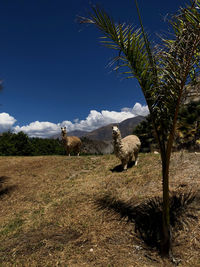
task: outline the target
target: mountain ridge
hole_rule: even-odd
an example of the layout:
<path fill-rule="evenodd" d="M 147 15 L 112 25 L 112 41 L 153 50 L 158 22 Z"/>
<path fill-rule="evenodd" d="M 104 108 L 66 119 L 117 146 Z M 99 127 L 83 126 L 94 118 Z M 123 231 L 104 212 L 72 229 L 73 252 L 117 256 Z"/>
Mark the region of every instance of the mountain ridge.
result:
<path fill-rule="evenodd" d="M 116 125 L 118 126 L 122 136 L 122 138 L 128 135 L 132 134 L 133 130 L 139 123 L 145 119 L 145 117 L 143 116 L 139 116 L 131 118 L 130 118 L 123 121 L 119 123 L 112 123 L 99 128 L 90 132 L 86 135 L 83 137 L 86 137 L 91 140 L 95 140 L 108 141 L 112 140 L 112 126 Z"/>

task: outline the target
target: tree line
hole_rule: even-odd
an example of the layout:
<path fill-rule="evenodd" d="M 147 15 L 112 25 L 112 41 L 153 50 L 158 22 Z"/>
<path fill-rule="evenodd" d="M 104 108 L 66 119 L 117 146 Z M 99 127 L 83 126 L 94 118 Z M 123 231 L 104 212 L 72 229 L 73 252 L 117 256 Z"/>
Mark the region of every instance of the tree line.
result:
<path fill-rule="evenodd" d="M 0 137 L 0 156 L 29 156 L 50 155 L 64 155 L 65 151 L 61 141 L 59 139 L 37 138 L 32 138 L 28 137 L 28 135 L 22 132 L 16 133 L 8 132 L 4 132 Z"/>
<path fill-rule="evenodd" d="M 181 106 L 179 111 L 173 147 L 174 150 L 178 150 L 185 149 L 190 151 L 194 151 L 200 150 L 200 100 L 195 102 L 191 102 L 185 105 Z M 139 137 L 141 141 L 141 152 L 147 152 L 158 149 L 155 132 L 153 126 L 150 116 L 147 116 L 145 120 L 140 123 L 134 130 L 133 133 Z"/>

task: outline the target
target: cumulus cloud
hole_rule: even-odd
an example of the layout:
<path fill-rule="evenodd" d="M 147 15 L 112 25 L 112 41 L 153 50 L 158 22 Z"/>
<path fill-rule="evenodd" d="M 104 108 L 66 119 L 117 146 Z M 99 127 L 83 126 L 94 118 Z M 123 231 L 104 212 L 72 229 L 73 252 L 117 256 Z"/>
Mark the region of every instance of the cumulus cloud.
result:
<path fill-rule="evenodd" d="M 147 116 L 149 113 L 148 107 L 146 105 L 142 106 L 140 103 L 136 103 L 133 108 L 123 108 L 120 112 L 114 111 L 103 110 L 99 112 L 95 110 L 91 110 L 89 114 L 85 120 L 80 120 L 76 119 L 73 124 L 68 121 L 63 121 L 61 125 L 66 126 L 66 127 L 68 131 L 76 130 L 91 131 L 99 127 L 112 123 L 118 123 L 126 119 L 134 117 L 139 115 L 143 116 Z"/>
<path fill-rule="evenodd" d="M 59 125 L 49 122 L 42 122 L 36 121 L 29 124 L 30 125 L 22 126 L 23 127 L 18 126 L 14 127 L 14 132 L 18 132 L 22 131 L 27 134 L 31 137 L 42 137 L 40 138 L 50 137 L 56 134 L 60 131 L 60 129 Z"/>
<path fill-rule="evenodd" d="M 24 126 L 17 126 L 13 127 L 13 131 L 16 132 L 22 131 L 27 134 L 31 137 L 40 137 L 44 138 L 47 137 L 51 137 L 59 133 L 60 133 L 60 127 L 66 126 L 67 131 L 80 130 L 87 131 L 91 131 L 105 125 L 112 123 L 118 123 L 126 119 L 134 117 L 140 115 L 144 116 L 148 115 L 149 111 L 147 106 L 143 106 L 137 102 L 133 108 L 123 108 L 120 112 L 114 111 L 103 110 L 100 112 L 95 110 L 91 110 L 88 116 L 83 120 L 76 119 L 72 122 L 67 120 L 57 124 L 49 122 L 42 122 L 36 121 Z M 13 118 L 11 126 L 17 121 L 7 113 L 6 113 L 12 120 Z M 0 113 L 3 114 L 5 113 Z"/>
<path fill-rule="evenodd" d="M 0 132 L 2 132 L 10 130 L 16 121 L 16 119 L 8 114 L 9 113 L 2 112 L 4 113 L 0 113 Z"/>
<path fill-rule="evenodd" d="M 133 116 L 139 116 L 137 115 L 146 116 L 149 114 L 149 110 L 147 105 L 142 106 L 140 103 L 136 103 L 133 108 L 124 108 L 121 110 L 128 113 L 129 112 L 133 114 L 135 115 Z"/>

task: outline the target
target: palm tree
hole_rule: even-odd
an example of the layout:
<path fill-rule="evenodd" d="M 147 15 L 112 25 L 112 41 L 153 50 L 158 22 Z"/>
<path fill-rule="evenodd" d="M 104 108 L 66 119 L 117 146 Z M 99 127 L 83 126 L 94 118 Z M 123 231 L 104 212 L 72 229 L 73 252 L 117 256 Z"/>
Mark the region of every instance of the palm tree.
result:
<path fill-rule="evenodd" d="M 90 23 L 95 25 L 103 34 L 101 41 L 107 47 L 118 51 L 118 56 L 114 58 L 112 63 L 115 64 L 115 70 L 125 68 L 123 72 L 129 78 L 136 78 L 140 85 L 148 106 L 151 118 L 160 150 L 162 165 L 163 205 L 163 234 L 161 242 L 161 251 L 163 256 L 169 256 L 171 236 L 169 210 L 170 205 L 169 200 L 169 171 L 170 159 L 174 137 L 178 113 L 185 87 L 186 84 L 196 81 L 196 77 L 199 70 L 200 44 L 200 0 L 193 1 L 190 6 L 184 8 L 180 8 L 178 15 L 172 17 L 170 22 L 173 32 L 173 38 L 169 39 L 163 39 L 161 48 L 153 48 L 143 27 L 137 1 L 135 1 L 140 23 L 140 28 L 136 30 L 133 26 L 124 24 L 116 24 L 114 21 L 105 11 L 98 7 L 93 7 L 92 12 L 89 18 L 80 18 L 81 23 Z"/>

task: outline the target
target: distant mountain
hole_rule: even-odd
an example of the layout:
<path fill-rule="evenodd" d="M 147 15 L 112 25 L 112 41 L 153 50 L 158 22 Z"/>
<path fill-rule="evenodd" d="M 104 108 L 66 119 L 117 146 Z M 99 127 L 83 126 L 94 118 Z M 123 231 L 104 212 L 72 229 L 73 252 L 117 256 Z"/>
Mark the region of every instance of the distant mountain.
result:
<path fill-rule="evenodd" d="M 92 131 L 85 135 L 83 136 L 91 140 L 95 140 L 108 141 L 112 140 L 112 126 L 117 125 L 118 125 L 119 128 L 121 132 L 122 137 L 132 134 L 133 130 L 139 123 L 145 119 L 145 117 L 141 116 L 136 116 L 138 117 L 130 118 L 125 120 L 120 123 L 113 123 L 102 127 Z"/>
<path fill-rule="evenodd" d="M 109 124 L 105 126 L 104 126 L 92 131 L 85 135 L 86 138 L 92 140 L 111 140 L 112 138 L 112 126 L 115 125 L 116 125 L 116 123 L 114 124 Z"/>
<path fill-rule="evenodd" d="M 119 127 L 122 137 L 124 137 L 133 133 L 134 128 L 141 122 L 146 119 L 145 118 L 144 116 L 138 116 L 133 118 L 127 119 L 125 120 L 120 123 L 119 122 Z"/>
<path fill-rule="evenodd" d="M 80 137 L 84 136 L 88 134 L 88 131 L 74 130 L 75 131 L 71 131 L 66 134 L 69 136 L 75 136 Z"/>

